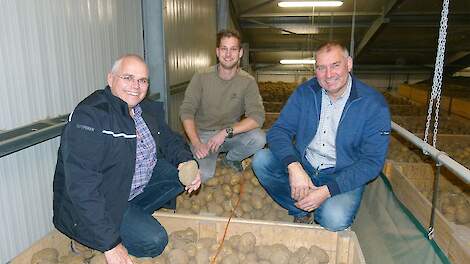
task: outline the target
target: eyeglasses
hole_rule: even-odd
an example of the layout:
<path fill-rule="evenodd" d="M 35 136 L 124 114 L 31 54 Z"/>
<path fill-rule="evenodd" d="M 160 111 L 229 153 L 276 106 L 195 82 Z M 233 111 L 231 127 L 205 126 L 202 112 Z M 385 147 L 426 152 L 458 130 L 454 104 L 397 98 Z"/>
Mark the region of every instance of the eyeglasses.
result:
<path fill-rule="evenodd" d="M 148 86 L 149 84 L 149 80 L 147 78 L 135 79 L 135 76 L 133 75 L 120 75 L 118 77 L 128 83 L 133 83 L 133 81 L 137 81 L 138 85 L 141 86 Z"/>

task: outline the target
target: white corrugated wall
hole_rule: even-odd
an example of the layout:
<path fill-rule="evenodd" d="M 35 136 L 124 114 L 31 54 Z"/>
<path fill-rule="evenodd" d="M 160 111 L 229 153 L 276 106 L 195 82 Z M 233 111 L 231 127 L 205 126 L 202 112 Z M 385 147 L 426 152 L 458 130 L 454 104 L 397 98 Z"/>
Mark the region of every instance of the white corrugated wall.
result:
<path fill-rule="evenodd" d="M 11 129 L 43 119 L 70 112 L 77 103 L 93 91 L 104 87 L 106 74 L 114 60 L 120 55 L 126 53 L 143 54 L 141 1 L 116 0 L 1 0 L 0 17 L 0 103 L 1 107 L 0 122 L 0 131 Z M 58 144 L 57 138 L 10 155 L 0 159 L 0 263 L 4 263 L 48 232 L 52 227 L 52 182 Z"/>
<path fill-rule="evenodd" d="M 164 31 L 168 64 L 169 86 L 176 85 L 189 81 L 197 69 L 203 68 L 216 63 L 215 49 L 216 43 L 216 0 L 166 0 L 164 3 L 164 23 L 165 27 Z M 178 113 L 184 95 L 180 94 L 169 95 L 169 123 L 173 129 L 181 130 L 181 124 Z"/>

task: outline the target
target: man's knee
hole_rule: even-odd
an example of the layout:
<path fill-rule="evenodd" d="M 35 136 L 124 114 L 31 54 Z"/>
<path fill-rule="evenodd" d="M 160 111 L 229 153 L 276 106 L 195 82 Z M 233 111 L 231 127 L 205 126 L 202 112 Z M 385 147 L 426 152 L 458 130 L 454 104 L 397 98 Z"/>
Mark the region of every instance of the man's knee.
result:
<path fill-rule="evenodd" d="M 343 212 L 333 212 L 331 210 L 327 211 L 323 211 L 321 216 L 319 217 L 318 218 L 316 214 L 315 217 L 315 221 L 319 224 L 326 229 L 330 231 L 339 231 L 344 230 L 349 227 L 352 223 L 355 215 L 350 215 Z"/>
<path fill-rule="evenodd" d="M 249 143 L 248 146 L 251 146 L 253 149 L 258 150 L 263 148 L 266 144 L 266 136 L 265 132 L 260 129 L 255 129 L 251 135 L 251 138 Z"/>
<path fill-rule="evenodd" d="M 262 149 L 258 151 L 257 151 L 253 157 L 252 162 L 252 167 L 256 175 L 258 176 L 258 174 L 262 174 L 264 175 L 265 170 L 270 166 L 272 158 L 272 154 L 270 150 L 268 149 Z"/>
<path fill-rule="evenodd" d="M 162 228 L 156 231 L 151 231 L 147 232 L 142 236 L 140 245 L 136 245 L 128 248 L 129 253 L 137 257 L 155 257 L 159 255 L 163 252 L 165 248 L 168 243 L 168 233 Z"/>

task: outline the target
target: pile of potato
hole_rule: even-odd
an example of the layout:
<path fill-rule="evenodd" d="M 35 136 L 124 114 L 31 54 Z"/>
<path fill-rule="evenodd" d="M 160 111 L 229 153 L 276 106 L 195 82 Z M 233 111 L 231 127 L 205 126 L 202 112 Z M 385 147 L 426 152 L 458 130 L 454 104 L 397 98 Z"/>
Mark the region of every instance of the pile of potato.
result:
<path fill-rule="evenodd" d="M 399 162 L 424 162 L 426 158 L 418 148 L 414 146 L 410 143 L 397 136 L 392 135 L 389 146 L 387 155 L 387 159 Z"/>
<path fill-rule="evenodd" d="M 453 116 L 441 116 L 439 119 L 438 133 L 441 134 L 467 135 L 470 134 L 470 122 L 461 118 Z M 426 122 L 426 116 L 425 115 L 421 116 L 393 116 L 392 121 L 405 128 L 409 131 L 413 133 L 422 135 L 424 133 Z M 433 132 L 433 124 L 431 123 L 429 132 Z"/>
<path fill-rule="evenodd" d="M 192 214 L 211 215 L 229 217 L 236 205 L 240 197 L 240 202 L 234 213 L 235 217 L 250 219 L 292 221 L 292 217 L 288 215 L 286 210 L 273 201 L 262 187 L 249 166 L 241 173 L 237 173 L 232 169 L 226 167 L 218 160 L 215 176 L 204 183 L 199 191 L 190 195 L 184 194 L 178 196 L 177 203 L 176 212 L 183 214 Z"/>
<path fill-rule="evenodd" d="M 302 264 L 329 263 L 329 256 L 326 251 L 316 246 L 311 246 L 310 249 L 303 247 L 298 248 L 295 252 L 291 252 L 284 244 L 264 245 L 258 245 L 255 235 L 250 232 L 245 233 L 241 235 L 233 235 L 221 243 L 216 241 L 216 237 L 198 237 L 197 232 L 190 228 L 173 232 L 169 236 L 169 243 L 163 254 L 159 257 L 160 263 L 183 264 L 189 263 L 193 264 L 221 263 L 219 264 L 237 264 L 241 263 L 252 264 Z"/>
<path fill-rule="evenodd" d="M 297 83 L 275 82 L 260 82 L 258 84 L 261 96 L 262 96 L 264 102 L 285 102 L 295 89 L 297 87 Z"/>
<path fill-rule="evenodd" d="M 285 102 L 263 102 L 264 106 L 265 112 L 272 113 L 279 113 L 282 109 L 285 104 Z"/>
<path fill-rule="evenodd" d="M 389 106 L 392 116 L 423 116 L 423 117 L 427 115 L 427 110 L 422 107 L 414 105 L 395 105 L 390 104 Z"/>
<path fill-rule="evenodd" d="M 412 105 L 412 103 L 407 99 L 403 97 L 393 95 L 390 93 L 385 92 L 383 94 L 389 105 Z"/>

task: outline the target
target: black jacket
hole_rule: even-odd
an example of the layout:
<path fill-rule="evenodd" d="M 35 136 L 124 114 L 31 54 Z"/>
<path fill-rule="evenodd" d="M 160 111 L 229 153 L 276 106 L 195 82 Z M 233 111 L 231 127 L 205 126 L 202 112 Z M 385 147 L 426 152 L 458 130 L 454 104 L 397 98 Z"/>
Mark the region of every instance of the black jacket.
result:
<path fill-rule="evenodd" d="M 127 104 L 113 95 L 107 86 L 104 90 L 98 90 L 83 100 L 71 114 L 62 134 L 54 180 L 53 208 L 54 212 L 53 220 L 55 227 L 63 233 L 85 245 L 100 251 L 105 251 L 114 247 L 121 242 L 119 229 L 122 217 L 126 209 L 135 168 L 136 148 L 136 141 L 135 124 L 129 113 Z M 142 115 L 155 141 L 157 148 L 157 155 L 159 159 L 164 159 L 175 165 L 193 158 L 188 146 L 181 136 L 172 131 L 165 122 L 164 111 L 161 103 L 148 100 L 143 100 L 140 104 L 143 111 Z"/>

